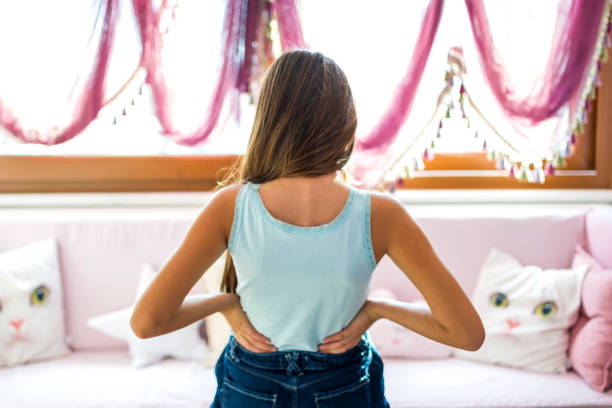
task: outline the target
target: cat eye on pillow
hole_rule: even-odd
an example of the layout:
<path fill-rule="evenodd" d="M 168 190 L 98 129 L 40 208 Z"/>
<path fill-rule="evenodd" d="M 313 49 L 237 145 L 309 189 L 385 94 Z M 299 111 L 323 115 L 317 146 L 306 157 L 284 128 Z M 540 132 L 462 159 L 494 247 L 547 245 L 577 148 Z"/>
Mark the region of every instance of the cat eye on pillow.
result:
<path fill-rule="evenodd" d="M 507 297 L 504 293 L 498 292 L 494 293 L 490 296 L 490 301 L 493 306 L 499 308 L 508 306 L 508 301 Z"/>
<path fill-rule="evenodd" d="M 32 291 L 31 299 L 30 300 L 32 305 L 41 305 L 45 303 L 48 297 L 49 293 L 49 288 L 45 285 L 41 285 Z"/>
<path fill-rule="evenodd" d="M 61 276 L 58 255 L 58 245 L 55 238 L 49 238 L 15 249 L 0 253 L 0 298 L 3 302 L 0 307 L 0 366 L 12 366 L 64 356 L 70 352 L 65 336 L 64 313 Z"/>
<path fill-rule="evenodd" d="M 534 312 L 533 313 L 543 318 L 549 318 L 554 315 L 557 311 L 557 306 L 555 302 L 551 301 L 549 301 L 541 303 L 534 308 Z"/>

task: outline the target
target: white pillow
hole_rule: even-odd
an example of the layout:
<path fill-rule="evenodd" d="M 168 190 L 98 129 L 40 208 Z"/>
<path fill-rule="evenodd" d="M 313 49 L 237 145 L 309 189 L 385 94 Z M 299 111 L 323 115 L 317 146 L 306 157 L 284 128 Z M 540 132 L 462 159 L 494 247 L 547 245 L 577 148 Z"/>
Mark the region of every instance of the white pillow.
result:
<path fill-rule="evenodd" d="M 534 265 L 522 266 L 514 257 L 494 247 L 482 266 L 472 301 L 482 320 L 486 331 L 486 338 L 481 348 L 474 352 L 458 349 L 453 350 L 456 357 L 542 372 L 563 373 L 567 371 L 568 328 L 576 322 L 580 301 L 581 285 L 586 269 L 586 265 L 575 269 L 545 270 Z"/>
<path fill-rule="evenodd" d="M 54 358 L 68 354 L 70 350 L 66 343 L 62 289 L 57 250 L 56 238 L 49 238 L 32 244 L 0 254 L 0 366 L 13 366 L 28 362 Z"/>
<path fill-rule="evenodd" d="M 129 323 L 133 308 L 133 306 L 110 313 L 88 319 L 87 324 L 91 327 L 111 337 L 127 341 L 132 359 L 131 367 L 143 367 L 161 360 L 166 357 L 184 359 L 205 360 L 208 350 L 205 342 L 200 335 L 199 326 L 202 322 L 197 322 L 175 331 L 162 335 L 145 339 L 138 338 L 133 332 Z M 142 295 L 157 273 L 148 262 L 143 267 L 138 286 L 136 300 Z"/>

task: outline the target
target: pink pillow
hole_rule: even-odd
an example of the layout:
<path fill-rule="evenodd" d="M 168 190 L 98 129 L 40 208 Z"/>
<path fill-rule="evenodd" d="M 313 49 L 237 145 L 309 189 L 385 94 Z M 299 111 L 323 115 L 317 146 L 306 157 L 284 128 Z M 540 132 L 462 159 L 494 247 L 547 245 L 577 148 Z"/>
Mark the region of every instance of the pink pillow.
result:
<path fill-rule="evenodd" d="M 384 357 L 423 359 L 442 358 L 449 358 L 453 352 L 451 347 L 434 341 L 387 319 L 381 319 L 374 323 L 369 330 L 372 341 L 377 351 Z M 388 289 L 380 288 L 373 291 L 370 296 L 374 298 L 379 298 L 396 299 L 395 295 Z M 426 304 L 425 300 L 418 300 L 412 303 Z"/>
<path fill-rule="evenodd" d="M 609 295 L 612 291 L 612 270 L 604 270 L 598 262 L 578 244 L 571 268 L 586 264 L 589 268 L 584 278 L 582 286 L 582 304 L 581 313 L 578 321 L 570 330 L 570 337 L 569 354 L 572 367 L 585 381 L 588 385 L 598 391 L 603 392 L 612 385 L 612 300 Z"/>
<path fill-rule="evenodd" d="M 582 310 L 588 317 L 603 316 L 612 318 L 612 279 L 612 270 L 604 270 L 602 266 L 588 253 L 581 246 L 577 245 L 575 255 L 573 261 L 572 268 L 586 264 L 589 268 L 582 284 Z"/>
<path fill-rule="evenodd" d="M 602 317 L 589 318 L 584 315 L 580 315 L 578 322 L 571 331 L 569 349 L 570 361 L 573 368 L 584 380 L 588 385 L 598 391 L 603 392 L 612 385 L 612 321 Z"/>
<path fill-rule="evenodd" d="M 585 224 L 586 236 L 589 250 L 591 255 L 597 258 L 599 263 L 608 269 L 612 268 L 612 252 L 610 249 L 610 239 L 612 232 L 612 211 L 608 208 L 593 208 L 585 214 Z"/>

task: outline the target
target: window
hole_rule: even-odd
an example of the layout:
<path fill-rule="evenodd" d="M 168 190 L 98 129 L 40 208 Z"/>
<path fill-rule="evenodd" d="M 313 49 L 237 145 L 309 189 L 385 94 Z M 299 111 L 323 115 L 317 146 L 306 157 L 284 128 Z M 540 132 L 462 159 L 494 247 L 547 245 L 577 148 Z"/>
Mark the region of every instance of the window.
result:
<path fill-rule="evenodd" d="M 141 87 L 144 73 L 137 71 L 124 90 L 99 115 L 82 134 L 61 145 L 51 146 L 15 144 L 5 133 L 0 153 L 0 192 L 166 191 L 196 191 L 211 190 L 226 168 L 236 161 L 246 146 L 254 113 L 254 107 L 245 95 L 240 101 L 242 118 L 239 125 L 230 119 L 219 125 L 204 144 L 193 148 L 180 146 L 160 135 L 148 86 Z M 600 89 L 583 136 L 579 139 L 574 155 L 567 159 L 567 165 L 543 184 L 522 183 L 507 177 L 496 175 L 495 164 L 478 150 L 479 143 L 446 144 L 447 153 L 437 152 L 434 160 L 426 162 L 425 169 L 406 181 L 404 188 L 611 188 L 612 168 L 606 159 L 612 154 L 612 123 L 603 113 L 612 109 L 612 67 L 607 63 L 602 74 L 603 85 Z M 370 53 L 338 56 L 334 58 L 350 76 L 362 78 L 356 95 L 360 125 L 364 129 L 376 122 L 385 106 L 377 101 L 389 100 L 393 90 L 392 82 L 401 77 L 410 59 L 410 52 L 397 52 L 399 43 L 409 50 L 416 37 L 409 37 L 405 16 L 411 16 L 414 24 L 419 24 L 423 4 L 416 2 L 396 2 L 394 7 L 403 7 L 402 13 L 391 13 L 383 7 L 376 8 L 356 7 L 352 9 L 355 14 L 361 8 L 369 13 L 349 16 L 358 23 L 350 35 L 339 33 L 335 45 L 351 50 L 346 44 L 365 44 Z M 302 6 L 304 35 L 307 41 L 334 44 L 327 33 L 317 39 L 317 26 L 326 26 L 317 7 L 331 7 L 328 2 L 310 0 Z M 177 21 L 198 15 L 212 16 L 210 24 L 199 24 L 210 31 L 207 35 L 214 39 L 206 55 L 214 54 L 220 37 L 210 34 L 220 30 L 224 1 L 206 3 L 211 12 L 199 14 L 186 12 L 178 17 Z M 367 80 L 367 74 L 354 72 L 364 58 L 386 62 L 381 82 Z M 434 72 L 428 72 L 431 85 L 422 89 L 441 89 L 436 82 L 443 79 L 444 63 Z M 380 46 L 376 41 L 379 36 L 396 39 Z M 178 24 L 172 33 L 177 39 L 182 35 Z M 203 7 L 198 1 L 188 7 Z M 199 69 L 197 61 L 190 69 Z M 418 105 L 413 113 L 419 115 Z"/>

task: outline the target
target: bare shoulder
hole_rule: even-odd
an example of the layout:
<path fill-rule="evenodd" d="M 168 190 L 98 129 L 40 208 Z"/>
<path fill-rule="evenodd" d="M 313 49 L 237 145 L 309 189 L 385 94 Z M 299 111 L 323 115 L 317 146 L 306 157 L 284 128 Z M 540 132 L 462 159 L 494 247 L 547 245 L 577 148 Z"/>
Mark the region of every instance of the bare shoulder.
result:
<path fill-rule="evenodd" d="M 389 252 L 391 244 L 398 231 L 407 232 L 416 225 L 413 221 L 401 202 L 394 196 L 387 193 L 371 191 L 371 228 L 374 253 L 377 262 L 386 254 Z"/>
<path fill-rule="evenodd" d="M 227 237 L 229 237 L 234 214 L 235 203 L 238 193 L 243 185 L 244 184 L 233 184 L 223 187 L 213 193 L 203 210 L 202 213 L 208 213 L 208 218 L 217 220 Z"/>
<path fill-rule="evenodd" d="M 394 220 L 396 220 L 404 210 L 404 208 L 397 198 L 389 194 L 373 191 L 369 193 L 371 197 L 370 206 L 370 226 L 372 237 L 372 245 L 374 252 L 374 258 L 378 264 L 384 255 L 388 253 L 389 249 L 389 230 L 393 225 Z"/>
<path fill-rule="evenodd" d="M 391 227 L 400 223 L 404 223 L 412 221 L 410 216 L 404 206 L 397 197 L 394 196 L 387 193 L 373 191 L 371 194 L 371 208 L 372 218 L 376 218 L 376 222 L 385 226 L 386 227 Z"/>

